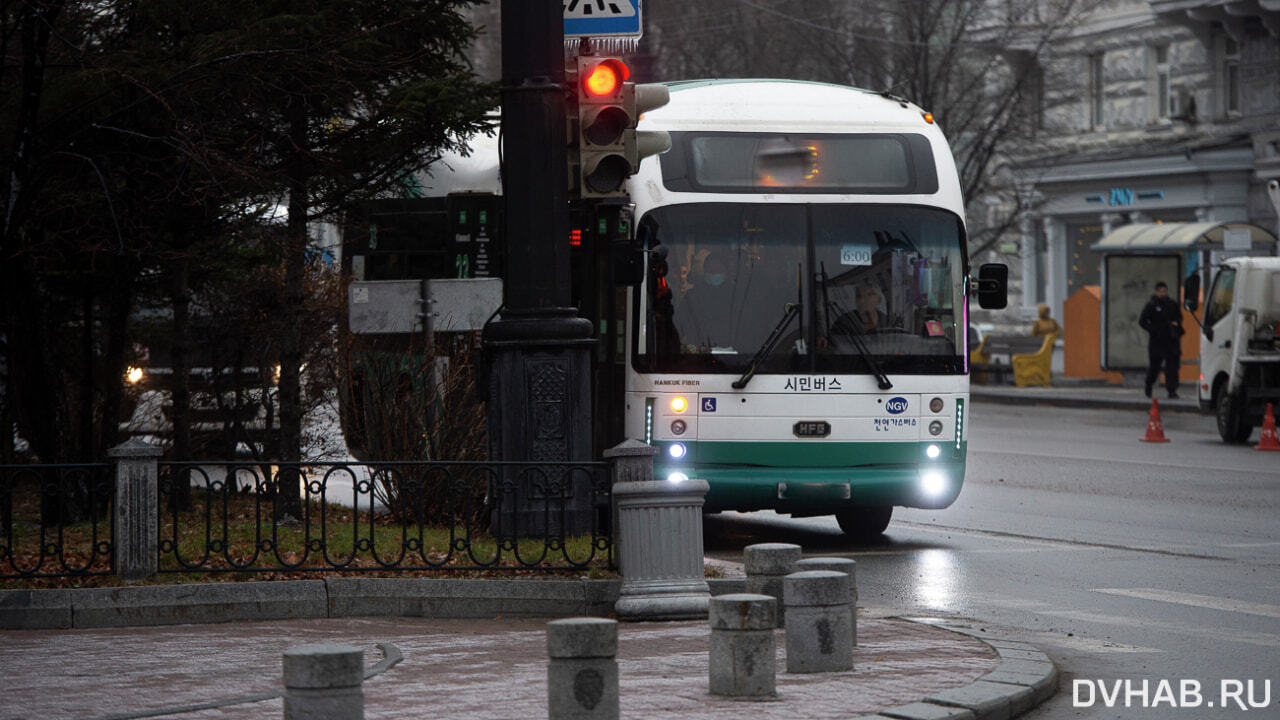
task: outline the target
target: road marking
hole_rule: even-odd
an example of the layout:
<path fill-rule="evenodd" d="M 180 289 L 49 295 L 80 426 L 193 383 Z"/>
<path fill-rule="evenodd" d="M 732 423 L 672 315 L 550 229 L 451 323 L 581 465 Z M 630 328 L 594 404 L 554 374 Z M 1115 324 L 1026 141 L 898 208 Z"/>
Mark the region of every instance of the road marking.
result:
<path fill-rule="evenodd" d="M 1183 623 L 1166 622 L 1131 616 L 1118 616 L 1078 611 L 1054 611 L 1050 610 L 1041 612 L 1047 615 L 1085 622 L 1093 622 L 1129 628 L 1141 627 L 1159 630 L 1175 635 L 1206 638 L 1214 640 L 1276 648 L 1280 646 L 1280 635 L 1252 631 L 1246 632 L 1228 628 L 1191 627 Z"/>
<path fill-rule="evenodd" d="M 1099 588 L 1092 591 L 1116 595 L 1205 608 L 1223 611 L 1280 618 L 1280 606 L 1242 601 L 1218 597 L 1169 591 L 1152 588 Z"/>
<path fill-rule="evenodd" d="M 1146 466 L 1184 469 L 1213 472 L 1226 472 L 1244 474 L 1277 474 L 1271 467 L 1263 468 L 1248 468 L 1217 466 L 1189 466 L 1185 463 L 1171 463 L 1146 460 L 1132 460 L 1121 458 L 1099 458 L 1095 456 L 1079 456 L 1057 454 L 1050 456 L 1055 459 L 1086 462 L 1095 462 L 1105 464 L 1130 464 Z M 971 442 L 968 451 L 969 455 L 982 454 L 1005 455 L 1024 457 L 1030 457 L 1043 460 L 1049 457 L 1042 453 L 1006 450 L 975 448 Z"/>
<path fill-rule="evenodd" d="M 855 559 L 859 557 L 882 556 L 906 556 L 919 554 L 921 550 L 940 549 L 959 555 L 990 554 L 1007 554 L 1034 553 L 1055 551 L 1064 552 L 1081 552 L 1096 551 L 1100 548 L 1085 546 L 1074 546 L 1060 543 L 1042 542 L 1031 540 L 1022 540 L 1026 544 L 1034 544 L 1038 547 L 976 548 L 908 548 L 884 550 L 862 550 L 852 549 L 845 553 L 835 556 Z"/>
<path fill-rule="evenodd" d="M 1047 641 L 1085 651 L 1120 653 L 1164 653 L 1164 649 L 1124 644 L 1110 640 L 1091 638 L 1078 632 L 1068 635 L 1062 631 L 1039 631 L 1019 626 L 1017 634 L 1021 636 L 1034 635 Z M 1054 610 L 1051 604 L 1035 600 L 981 592 L 972 592 L 968 598 L 976 604 L 986 607 L 995 606 L 1042 615 L 1065 616 L 1069 614 Z M 1105 616 L 1080 613 L 1083 617 L 1072 617 L 1066 618 L 1105 624 L 1132 625 L 1131 619 L 1125 618 L 1118 622 Z M 990 618 L 990 622 L 969 619 L 970 626 L 998 624 L 1004 621 Z M 963 621 L 957 618 L 942 617 L 932 624 L 958 624 Z M 914 617 L 908 618 L 930 623 L 928 616 Z"/>
<path fill-rule="evenodd" d="M 1253 631 L 1242 631 L 1230 628 L 1190 626 L 1186 624 L 1157 620 L 1146 616 L 1118 615 L 1076 610 L 1059 610 L 1045 602 L 988 593 L 972 593 L 969 599 L 976 605 L 989 606 L 1001 606 L 1011 609 L 1086 623 L 1116 626 L 1130 630 L 1142 628 L 1185 637 L 1201 637 L 1214 640 L 1274 648 L 1280 646 L 1280 635 Z M 1120 644 L 1112 641 L 1103 641 L 1104 646 L 1096 649 L 1113 652 L 1166 652 L 1162 649 Z M 1065 638 L 1060 632 L 1045 634 L 1045 638 L 1070 645 L 1076 638 L 1083 637 L 1078 631 L 1074 638 Z M 1081 638 L 1081 646 L 1098 642 Z"/>
<path fill-rule="evenodd" d="M 1280 546 L 1280 541 L 1274 541 L 1270 542 L 1239 543 L 1225 544 L 1220 547 L 1239 548 L 1252 548 L 1267 547 Z"/>
<path fill-rule="evenodd" d="M 1101 549 L 1151 553 L 1174 557 L 1211 560 L 1223 560 L 1234 561 L 1235 558 L 1185 551 L 1177 551 L 1176 547 L 1197 548 L 1201 546 L 1133 546 L 1065 539 L 1045 538 L 1010 532 L 934 524 L 927 524 L 905 520 L 897 521 L 897 526 L 908 526 L 915 529 L 941 533 L 966 533 L 1001 538 L 1010 540 L 1049 546 L 1065 546 L 1075 549 Z"/>

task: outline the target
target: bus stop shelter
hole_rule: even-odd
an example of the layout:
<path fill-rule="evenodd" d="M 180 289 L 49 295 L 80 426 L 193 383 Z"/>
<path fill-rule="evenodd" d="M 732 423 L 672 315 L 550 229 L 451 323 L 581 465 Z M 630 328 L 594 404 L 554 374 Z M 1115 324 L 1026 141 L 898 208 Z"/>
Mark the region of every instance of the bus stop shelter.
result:
<path fill-rule="evenodd" d="M 1276 255 L 1277 237 L 1265 228 L 1246 222 L 1136 223 L 1116 228 L 1091 246 L 1092 250 L 1103 253 L 1101 300 L 1101 367 L 1107 370 L 1139 370 L 1147 365 L 1146 334 L 1138 325 L 1138 318 L 1157 281 L 1167 282 L 1171 296 L 1181 299 L 1182 278 L 1191 272 L 1202 273 L 1202 287 L 1208 287 L 1208 272 L 1221 258 L 1236 255 Z M 1183 362 L 1199 358 L 1197 322 L 1184 311 Z"/>

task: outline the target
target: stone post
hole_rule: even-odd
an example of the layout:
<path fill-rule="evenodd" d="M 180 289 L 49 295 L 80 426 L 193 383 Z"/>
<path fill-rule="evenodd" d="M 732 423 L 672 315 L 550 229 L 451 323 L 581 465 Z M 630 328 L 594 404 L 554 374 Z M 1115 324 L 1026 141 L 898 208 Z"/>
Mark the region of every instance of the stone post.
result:
<path fill-rule="evenodd" d="M 853 670 L 852 612 L 849 603 L 849 576 L 841 572 L 827 571 L 805 571 L 789 574 L 784 581 L 788 620 L 786 632 L 787 673 L 835 672 Z"/>
<path fill-rule="evenodd" d="M 547 676 L 549 720 L 617 720 L 619 716 L 619 682 L 617 661 L 617 621 L 603 618 L 569 618 L 549 622 L 547 626 L 547 643 L 549 659 Z"/>
<path fill-rule="evenodd" d="M 850 590 L 850 604 L 852 623 L 853 645 L 857 646 L 857 618 L 856 613 L 858 594 L 856 582 L 856 563 L 853 559 L 832 557 L 803 558 L 795 564 L 795 571 L 825 570 L 845 573 L 849 576 Z"/>
<path fill-rule="evenodd" d="M 711 599 L 709 609 L 711 632 L 709 659 L 710 694 L 740 697 L 768 697 L 776 694 L 776 644 L 775 635 L 777 602 L 775 598 L 765 595 L 743 593 L 718 596 Z"/>
<path fill-rule="evenodd" d="M 318 643 L 292 647 L 283 652 L 284 707 L 283 720 L 364 720 L 364 701 L 362 687 L 364 672 L 364 653 L 360 648 L 334 643 Z"/>
<path fill-rule="evenodd" d="M 783 578 L 794 571 L 794 566 L 801 558 L 801 546 L 784 543 L 761 543 L 750 545 L 744 548 L 744 562 L 746 577 L 745 588 L 748 593 L 768 595 L 777 599 L 777 615 L 778 627 L 785 627 L 784 589 Z"/>
<path fill-rule="evenodd" d="M 159 513 L 157 460 L 163 453 L 162 449 L 136 438 L 131 439 L 107 451 L 108 457 L 116 460 L 116 484 L 113 508 L 113 563 L 116 575 L 126 581 L 139 581 L 155 575 L 158 570 L 158 533 Z"/>
<path fill-rule="evenodd" d="M 603 453 L 614 463 L 615 480 L 612 491 L 617 521 L 614 532 L 619 567 L 623 580 L 615 611 L 621 620 L 654 620 L 697 619 L 707 617 L 710 594 L 704 571 L 701 509 L 709 486 L 705 480 L 693 479 L 677 484 L 653 480 L 652 459 L 658 449 L 635 440 L 629 440 Z"/>

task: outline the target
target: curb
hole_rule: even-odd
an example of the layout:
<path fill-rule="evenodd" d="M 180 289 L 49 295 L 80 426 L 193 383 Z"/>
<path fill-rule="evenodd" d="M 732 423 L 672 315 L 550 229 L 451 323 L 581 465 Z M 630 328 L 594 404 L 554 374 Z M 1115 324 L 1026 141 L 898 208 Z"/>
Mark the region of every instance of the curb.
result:
<path fill-rule="evenodd" d="M 191 584 L 79 589 L 0 590 L 0 630 L 85 629 L 184 624 L 354 617 L 429 617 L 447 619 L 480 619 L 498 616 L 533 617 L 607 616 L 613 613 L 622 583 L 619 579 L 504 580 L 417 578 L 339 578 L 316 580 Z M 712 596 L 743 591 L 743 578 L 707 579 Z"/>
<path fill-rule="evenodd" d="M 500 580 L 413 578 L 336 578 L 313 580 L 190 584 L 81 589 L 0 590 L 0 630 L 16 630 L 114 628 L 137 626 L 353 617 L 429 617 L 453 619 L 491 618 L 495 616 L 525 617 L 602 616 L 611 613 L 620 588 L 621 580 Z"/>
<path fill-rule="evenodd" d="M 1026 406 L 1043 405 L 1055 407 L 1080 408 L 1098 408 L 1147 412 L 1151 406 L 1151 400 L 1143 397 L 1130 399 L 1125 398 L 1092 397 L 1058 394 L 1040 393 L 1035 391 L 1023 392 L 998 392 L 984 391 L 973 385 L 970 390 L 970 398 L 972 402 Z M 1177 400 L 1161 400 L 1160 405 L 1161 412 L 1184 412 L 1203 415 L 1196 401 L 1180 399 Z"/>
<path fill-rule="evenodd" d="M 1010 720 L 1026 713 L 1055 694 L 1058 682 L 1058 668 L 1047 655 L 1028 643 L 985 637 L 967 628 L 933 620 L 901 618 L 905 620 L 934 626 L 979 640 L 991 647 L 1000 657 L 1001 662 L 996 669 L 968 685 L 943 691 L 925 698 L 919 702 L 883 710 L 875 715 L 861 716 L 853 720 L 882 720 L 889 717 L 898 720 Z"/>

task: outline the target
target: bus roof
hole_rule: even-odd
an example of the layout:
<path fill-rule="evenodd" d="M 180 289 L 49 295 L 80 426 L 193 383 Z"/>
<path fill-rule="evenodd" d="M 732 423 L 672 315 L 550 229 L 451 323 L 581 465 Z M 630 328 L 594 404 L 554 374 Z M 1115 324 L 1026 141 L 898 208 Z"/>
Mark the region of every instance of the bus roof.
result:
<path fill-rule="evenodd" d="M 671 99 L 668 104 L 644 114 L 645 126 L 650 128 L 677 129 L 688 126 L 710 129 L 717 125 L 746 131 L 750 125 L 764 128 L 782 125 L 789 129 L 846 132 L 853 130 L 910 130 L 928 132 L 936 127 L 925 121 L 923 109 L 905 100 L 854 87 L 816 82 L 773 79 L 730 79 L 726 80 L 693 80 L 664 83 L 670 89 Z"/>
<path fill-rule="evenodd" d="M 775 79 L 735 79 L 727 80 L 695 80 L 664 83 L 670 90 L 670 102 L 643 115 L 639 129 L 679 132 L 802 133 L 856 134 L 861 133 L 916 134 L 926 137 L 933 151 L 940 186 L 936 192 L 916 195 L 856 194 L 788 194 L 784 189 L 758 194 L 674 191 L 664 185 L 657 157 L 646 158 L 637 175 L 631 179 L 632 195 L 640 215 L 654 207 L 670 203 L 776 201 L 787 198 L 804 202 L 906 202 L 945 208 L 964 218 L 964 207 L 953 157 L 941 129 L 924 110 L 906 100 L 854 87 L 824 83 Z"/>

